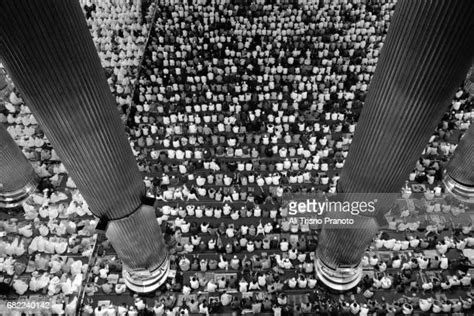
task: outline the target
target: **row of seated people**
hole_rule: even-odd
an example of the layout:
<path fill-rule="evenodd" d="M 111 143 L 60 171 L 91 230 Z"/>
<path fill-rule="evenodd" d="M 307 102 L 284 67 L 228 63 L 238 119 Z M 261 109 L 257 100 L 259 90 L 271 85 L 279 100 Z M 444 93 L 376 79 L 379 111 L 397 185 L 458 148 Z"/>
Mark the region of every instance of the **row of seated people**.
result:
<path fill-rule="evenodd" d="M 192 313 L 208 314 L 205 310 L 206 304 L 198 309 L 199 305 L 191 292 L 199 289 L 220 296 L 222 305 L 217 301 L 211 312 L 218 312 L 221 308 L 229 307 L 233 309 L 250 308 L 255 313 L 272 311 L 272 307 L 254 310 L 251 306 L 242 305 L 238 293 L 244 297 L 249 297 L 248 293 L 258 294 L 264 291 L 273 303 L 273 307 L 287 307 L 287 297 L 300 291 L 300 298 L 312 292 L 320 292 L 313 271 L 307 272 L 302 271 L 294 276 L 283 281 L 279 268 L 262 267 L 254 256 L 251 260 L 243 259 L 241 268 L 237 262 L 235 270 L 242 268 L 242 277 L 223 275 L 219 278 L 210 280 L 199 273 L 191 274 L 188 285 L 176 284 L 184 281 L 179 277 L 164 289 L 165 297 L 155 303 L 154 309 L 155 315 L 179 315 L 183 308 Z M 401 307 L 398 303 L 403 300 L 408 303 L 407 314 L 411 314 L 414 310 L 425 312 L 431 310 L 438 313 L 455 311 L 470 310 L 472 301 L 469 295 L 460 300 L 456 297 L 435 300 L 429 299 L 431 293 L 436 293 L 441 290 L 446 291 L 450 289 L 467 289 L 468 293 L 471 285 L 471 277 L 469 273 L 463 272 L 465 268 L 429 279 L 413 270 L 421 267 L 427 261 L 426 257 L 421 256 L 410 261 L 415 266 L 398 272 L 396 267 L 392 269 L 392 273 L 385 272 L 383 265 L 372 257 L 371 265 L 378 270 L 373 277 L 365 276 L 350 299 L 356 311 L 351 311 L 356 315 L 367 307 L 374 304 L 374 292 L 381 289 L 395 288 L 400 295 L 398 299 L 393 298 L 393 303 L 385 305 L 386 299 L 382 296 L 383 307 L 380 311 L 390 312 L 394 308 Z M 304 307 L 301 313 L 318 312 L 320 305 L 308 306 L 290 306 L 293 308 Z M 343 295 L 339 302 L 344 306 L 334 305 L 335 310 L 345 311 L 349 306 Z M 101 288 L 109 294 L 113 292 L 113 286 L 109 284 L 103 284 Z M 179 307 L 174 293 L 183 295 L 185 299 Z M 102 279 L 102 270 L 108 271 L 108 266 L 98 269 Z M 315 303 L 324 296 L 324 292 L 318 294 Z M 144 309 L 146 305 L 142 301 L 137 308 Z M 179 267 L 190 265 L 183 263 L 182 257 Z M 419 295 L 423 295 L 423 299 L 415 301 Z M 121 293 L 115 285 L 115 293 Z M 86 314 L 90 307 L 82 309 Z M 179 313 L 175 314 L 172 310 L 177 308 Z M 393 262 L 399 260 L 395 255 Z M 97 313 L 103 309 L 96 308 Z M 196 266 L 204 266 L 201 262 Z M 416 276 L 420 277 L 418 282 Z"/>
<path fill-rule="evenodd" d="M 317 194 L 324 190 L 334 194 L 339 177 L 338 172 L 329 177 L 325 172 L 313 173 L 307 171 L 279 173 L 271 170 L 262 175 L 255 172 L 236 173 L 226 172 L 210 173 L 205 177 L 198 174 L 189 176 L 163 174 L 163 178 L 149 178 L 145 180 L 149 197 L 168 202 L 193 202 L 207 200 L 222 202 L 256 203 L 257 204 L 272 203 L 272 201 L 279 201 L 290 194 L 299 192 Z M 449 212 L 453 214 L 463 212 L 463 208 L 447 206 L 441 210 L 441 204 L 432 203 L 425 208 L 428 213 Z M 430 201 L 439 198 L 443 195 L 443 188 L 437 183 L 432 189 L 428 189 L 423 193 L 425 200 Z M 436 181 L 441 180 L 441 173 L 433 175 L 418 175 L 414 178 L 417 182 L 432 184 Z M 193 169 L 183 169 L 192 173 Z M 161 181 L 167 183 L 160 185 Z"/>
<path fill-rule="evenodd" d="M 226 308 L 232 307 L 234 311 L 240 310 L 243 315 L 326 315 L 382 315 L 410 315 L 418 308 L 423 312 L 432 312 L 436 314 L 441 314 L 453 312 L 460 313 L 470 311 L 472 306 L 472 296 L 457 299 L 453 301 L 449 300 L 439 300 L 434 297 L 422 298 L 413 297 L 402 298 L 389 303 L 385 301 L 368 300 L 367 304 L 360 304 L 356 301 L 350 299 L 337 301 L 319 297 L 317 293 L 308 294 L 302 297 L 298 303 L 288 303 L 288 297 L 282 295 L 275 298 L 269 295 L 262 298 L 246 297 L 241 299 L 226 293 L 217 297 L 209 299 L 203 296 L 183 300 L 181 306 L 169 307 L 174 300 L 165 298 L 158 300 L 153 304 L 148 305 L 138 297 L 132 305 L 123 304 L 116 306 L 112 304 L 101 306 L 94 308 L 90 305 L 85 305 L 83 315 L 95 315 L 100 316 L 125 315 L 134 316 L 138 315 L 177 316 L 219 314 Z"/>
<path fill-rule="evenodd" d="M 192 208 L 188 205 L 186 209 L 181 207 L 171 210 L 163 208 L 164 215 L 157 219 L 160 224 L 164 222 L 172 227 L 168 234 L 192 236 L 198 235 L 211 236 L 211 241 L 215 244 L 217 238 L 230 238 L 237 244 L 239 238 L 256 237 L 261 236 L 260 247 L 270 246 L 272 242 L 266 235 L 276 234 L 303 233 L 307 234 L 321 227 L 321 223 L 314 223 L 308 220 L 296 220 L 290 216 L 280 217 L 278 209 L 264 207 L 253 210 L 243 206 L 239 209 L 225 208 L 221 209 L 212 207 L 202 208 Z M 418 217 L 399 222 L 390 220 L 387 229 L 403 233 L 417 232 L 424 229 L 426 237 L 431 233 L 438 234 L 450 227 L 439 222 L 427 220 L 425 216 L 431 212 L 427 212 Z M 392 246 L 391 250 L 408 249 L 409 241 L 407 240 L 400 244 L 376 243 L 377 248 Z M 453 226 L 459 234 L 470 234 L 473 225 L 469 221 L 459 227 Z M 437 213 L 447 215 L 448 219 L 452 219 L 461 214 L 470 214 L 465 211 Z M 206 236 L 205 243 L 209 240 Z M 188 216 L 183 218 L 180 216 Z"/>

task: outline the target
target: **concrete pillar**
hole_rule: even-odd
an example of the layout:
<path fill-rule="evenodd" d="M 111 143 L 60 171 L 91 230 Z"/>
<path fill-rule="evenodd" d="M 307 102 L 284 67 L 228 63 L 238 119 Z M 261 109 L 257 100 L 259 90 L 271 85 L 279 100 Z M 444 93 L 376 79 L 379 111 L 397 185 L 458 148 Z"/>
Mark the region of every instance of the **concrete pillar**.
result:
<path fill-rule="evenodd" d="M 110 91 L 82 11 L 78 1 L 50 0 L 6 0 L 0 2 L 0 54 L 7 71 L 59 156 L 94 214 L 107 224 L 106 234 L 124 265 L 124 276 L 128 287 L 137 292 L 146 292 L 154 290 L 165 281 L 169 268 L 168 252 L 152 207 L 143 204 L 145 188 L 121 121 L 114 98 Z"/>
<path fill-rule="evenodd" d="M 449 162 L 446 168 L 445 176 L 443 181 L 445 185 L 446 190 L 459 200 L 470 204 L 474 204 L 474 124 L 471 124 L 471 126 L 461 139 L 456 149 L 452 158 Z"/>
<path fill-rule="evenodd" d="M 474 50 L 474 2 L 470 0 L 449 1 L 445 0 L 399 0 L 397 4 L 369 90 L 341 176 L 338 190 L 350 200 L 352 194 L 363 193 L 372 199 L 380 193 L 385 197 L 378 203 L 375 218 L 361 218 L 356 229 L 327 226 L 323 228 L 320 239 L 320 246 L 317 252 L 317 261 L 318 275 L 322 282 L 335 289 L 345 290 L 355 286 L 358 282 L 361 274 L 360 261 L 361 257 L 377 230 L 377 219 L 382 218 L 391 197 L 399 192 L 451 101 L 457 88 L 464 78 L 471 64 Z"/>
<path fill-rule="evenodd" d="M 35 189 L 38 183 L 38 178 L 32 166 L 16 143 L 2 124 L 0 122 L 0 208 L 18 207 Z"/>

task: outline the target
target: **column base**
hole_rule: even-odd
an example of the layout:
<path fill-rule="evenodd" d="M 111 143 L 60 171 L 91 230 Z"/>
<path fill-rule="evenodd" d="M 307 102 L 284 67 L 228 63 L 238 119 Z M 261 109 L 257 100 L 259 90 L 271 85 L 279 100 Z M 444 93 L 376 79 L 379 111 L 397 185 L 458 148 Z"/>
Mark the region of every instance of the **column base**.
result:
<path fill-rule="evenodd" d="M 316 274 L 318 278 L 323 284 L 332 289 L 340 292 L 347 291 L 355 287 L 360 281 L 362 277 L 362 269 L 359 264 L 359 266 L 352 268 L 339 268 L 335 269 L 330 267 L 325 264 L 318 258 L 315 262 L 315 266 Z"/>
<path fill-rule="evenodd" d="M 38 184 L 38 179 L 35 177 L 22 188 L 14 191 L 8 192 L 0 192 L 0 208 L 14 208 L 19 206 L 35 191 Z"/>
<path fill-rule="evenodd" d="M 464 185 L 458 182 L 454 179 L 447 173 L 446 173 L 443 179 L 443 183 L 445 186 L 447 192 L 459 201 L 470 204 L 474 204 L 474 187 Z"/>
<path fill-rule="evenodd" d="M 168 276 L 170 267 L 170 263 L 168 255 L 163 262 L 162 265 L 152 271 L 145 270 L 141 271 L 128 271 L 124 268 L 122 272 L 125 282 L 126 286 L 131 290 L 138 293 L 146 293 L 154 291 L 160 287 L 166 280 Z"/>
<path fill-rule="evenodd" d="M 166 281 L 170 268 L 169 255 L 160 227 L 157 222 L 154 208 L 147 205 L 141 205 L 127 217 L 109 221 L 106 226 L 106 235 L 123 264 L 123 269 L 122 273 L 127 287 L 131 290 L 140 293 L 150 292 L 155 290 Z"/>

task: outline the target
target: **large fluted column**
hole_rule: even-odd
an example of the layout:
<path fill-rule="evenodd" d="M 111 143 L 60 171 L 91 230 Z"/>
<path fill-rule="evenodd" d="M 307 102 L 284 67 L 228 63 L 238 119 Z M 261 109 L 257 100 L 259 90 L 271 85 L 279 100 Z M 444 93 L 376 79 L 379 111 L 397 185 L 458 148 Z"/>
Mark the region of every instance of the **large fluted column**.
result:
<path fill-rule="evenodd" d="M 378 204 L 376 214 L 379 219 L 385 210 L 391 196 L 399 192 L 439 122 L 471 64 L 474 50 L 474 2 L 470 0 L 449 1 L 445 0 L 399 0 L 397 4 L 369 90 L 341 176 L 338 190 L 350 200 L 353 193 L 367 193 L 369 199 L 377 198 L 377 193 L 384 193 L 383 199 Z M 330 227 L 324 227 L 321 235 L 317 258 L 318 275 L 323 282 L 332 287 L 343 290 L 355 286 L 360 276 L 360 258 L 373 237 L 377 227 L 375 218 L 360 219 L 357 229 Z M 339 267 L 341 263 L 345 265 L 345 271 Z"/>
<path fill-rule="evenodd" d="M 169 265 L 167 251 L 162 234 L 151 207 L 142 204 L 145 193 L 144 185 L 122 125 L 113 96 L 110 91 L 82 11 L 78 1 L 70 0 L 1 0 L 0 5 L 0 53 L 6 69 L 64 164 L 94 214 L 107 223 L 106 234 L 125 265 L 124 274 L 127 284 L 132 290 L 143 292 L 154 290 L 166 279 Z"/>
<path fill-rule="evenodd" d="M 454 153 L 454 155 L 447 165 L 444 180 L 445 186 L 448 192 L 449 192 L 459 200 L 468 203 L 474 203 L 474 124 L 471 124 L 471 126 L 461 139 Z"/>
<path fill-rule="evenodd" d="M 22 203 L 35 189 L 38 183 L 36 175 L 32 166 L 16 143 L 2 124 L 0 122 L 0 208 L 5 207 L 16 207 Z"/>

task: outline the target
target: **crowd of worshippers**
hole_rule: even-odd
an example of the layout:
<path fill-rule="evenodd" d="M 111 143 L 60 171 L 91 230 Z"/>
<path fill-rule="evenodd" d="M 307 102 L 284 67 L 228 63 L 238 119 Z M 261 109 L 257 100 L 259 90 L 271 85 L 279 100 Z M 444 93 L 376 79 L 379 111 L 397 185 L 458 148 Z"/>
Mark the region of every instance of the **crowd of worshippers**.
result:
<path fill-rule="evenodd" d="M 93 312 L 98 315 L 106 315 L 109 309 L 133 315 L 148 310 L 156 315 L 186 315 L 190 313 L 217 313 L 232 310 L 240 310 L 256 314 L 266 312 L 285 315 L 298 315 L 308 313 L 330 313 L 365 315 L 376 312 L 382 315 L 411 314 L 417 311 L 442 313 L 470 311 L 472 304 L 470 267 L 473 259 L 464 255 L 463 251 L 474 246 L 471 223 L 454 226 L 442 225 L 434 229 L 421 227 L 419 223 L 413 223 L 402 230 L 405 234 L 402 239 L 391 231 L 383 231 L 377 235 L 370 250 L 363 256 L 362 263 L 364 269 L 373 270 L 373 275 L 367 274 L 353 291 L 337 300 L 316 280 L 313 254 L 318 244 L 318 235 L 315 231 L 297 230 L 289 223 L 275 220 L 274 215 L 264 215 L 258 205 L 253 210 L 242 213 L 242 217 L 232 217 L 235 212 L 228 203 L 223 208 L 175 207 L 164 206 L 158 222 L 166 224 L 164 230 L 175 242 L 171 251 L 171 270 L 176 271 L 176 275 L 160 288 L 157 301 L 153 303 L 138 297 L 135 306 L 114 306 L 100 307 L 93 304 L 83 305 L 85 316 Z M 86 296 L 123 294 L 127 291 L 122 285 L 107 281 L 109 277 L 121 270 L 115 258 L 103 256 L 110 247 L 110 242 L 106 241 L 99 246 L 98 257 L 92 270 L 99 281 L 86 285 Z M 440 292 L 445 293 L 463 292 L 462 297 L 452 296 L 442 298 L 436 297 Z M 206 298 L 202 293 L 218 293 L 219 299 Z M 249 218 L 252 224 L 241 224 L 244 218 Z M 443 214 L 449 214 L 448 206 L 443 206 Z M 258 224 L 253 224 L 256 218 L 261 220 Z M 216 273 L 211 278 L 205 273 Z M 184 296 L 184 301 L 178 301 L 179 296 Z M 428 251 L 436 253 L 431 256 Z"/>
<path fill-rule="evenodd" d="M 274 1 L 181 3 L 171 1 L 159 6 L 135 92 L 127 126 L 131 143 L 142 171 L 153 174 L 166 189 L 178 190 L 177 197 L 183 190 L 194 191 L 197 197 L 211 198 L 229 196 L 245 200 L 249 194 L 245 186 L 284 186 L 286 190 L 299 191 L 315 190 L 334 191 L 340 170 L 343 166 L 355 128 L 383 43 L 395 5 L 394 1 L 375 2 L 355 1 L 322 2 Z M 466 93 L 460 89 L 417 165 L 410 180 L 431 184 L 441 179 L 443 165 L 453 152 L 461 132 L 467 129 L 473 116 L 473 109 Z M 179 186 L 184 182 L 188 183 L 186 188 Z"/>
<path fill-rule="evenodd" d="M 130 118 L 130 133 L 140 154 L 154 161 L 142 167 L 147 170 L 160 172 L 165 167 L 156 162 L 160 152 L 152 151 L 152 147 L 166 149 L 166 139 L 172 142 L 171 147 L 180 149 L 198 147 L 193 158 L 202 154 L 213 157 L 240 157 L 255 158 L 277 155 L 295 157 L 297 148 L 299 157 L 312 158 L 316 150 L 321 151 L 321 156 L 316 156 L 312 170 L 319 170 L 319 160 L 335 154 L 329 150 L 339 146 L 338 156 L 340 167 L 345 153 L 342 147 L 351 142 L 343 136 L 352 132 L 367 90 L 367 85 L 374 70 L 388 20 L 366 10 L 365 5 L 336 5 L 340 10 L 336 11 L 329 5 L 320 8 L 315 2 L 299 6 L 290 4 L 274 5 L 257 5 L 224 3 L 211 12 L 212 5 L 201 7 L 198 3 L 193 6 L 183 5 L 176 11 L 176 4 L 160 8 L 152 39 L 144 59 L 144 70 L 139 80 L 139 86 Z M 387 15 L 393 11 L 393 3 L 382 6 Z M 309 168 L 304 161 L 300 169 Z M 290 148 L 290 144 L 303 146 Z"/>
<path fill-rule="evenodd" d="M 317 246 L 317 235 L 305 235 L 309 228 L 280 220 L 283 211 L 270 206 L 286 192 L 334 191 L 343 165 L 394 8 L 395 1 L 202 1 L 160 1 L 148 48 L 144 47 L 149 29 L 138 11 L 119 2 L 98 1 L 96 7 L 85 7 L 86 17 L 112 91 L 127 123 L 131 144 L 141 169 L 151 176 L 146 181 L 150 194 L 166 203 L 184 200 L 193 202 L 190 207 L 161 207 L 160 224 L 177 217 L 164 231 L 175 241 L 171 264 L 178 276 L 163 286 L 156 302 L 136 297 L 134 304 L 103 307 L 85 303 L 83 309 L 84 315 L 185 315 L 196 312 L 207 314 L 230 309 L 256 314 L 267 312 L 277 315 L 320 314 L 330 313 L 364 315 L 376 312 L 381 315 L 410 314 L 418 311 L 440 313 L 469 312 L 472 306 L 471 277 L 461 250 L 474 246 L 469 224 L 451 232 L 447 238 L 439 235 L 446 227 L 427 227 L 419 236 L 417 223 L 399 225 L 395 229 L 411 232 L 402 240 L 383 235 L 376 236 L 375 248 L 394 252 L 388 260 L 371 251 L 363 258 L 363 264 L 376 270 L 373 276 L 366 276 L 352 293 L 336 298 L 320 288 L 315 276 L 312 255 Z M 35 196 L 37 204 L 24 210 L 27 217 L 44 218 L 30 226 L 10 220 L 0 223 L 4 229 L 24 237 L 35 233 L 34 241 L 27 245 L 14 238 L 0 245 L 8 254 L 0 266 L 6 273 L 27 268 L 11 258 L 24 252 L 39 253 L 32 262 L 33 267 L 43 267 L 45 272 L 12 283 L 16 293 L 53 292 L 56 314 L 72 310 L 75 302 L 61 299 L 69 293 L 77 294 L 77 281 L 86 274 L 87 266 L 61 259 L 60 255 L 71 250 L 86 256 L 90 254 L 89 244 L 75 238 L 67 244 L 59 239 L 41 236 L 47 231 L 74 230 L 57 219 L 61 212 L 81 216 L 88 213 L 82 197 L 74 196 L 70 206 L 56 207 L 64 196 L 54 191 L 66 171 L 17 92 L 0 104 L 0 123 L 4 123 L 51 191 Z M 428 185 L 427 199 L 441 196 L 440 180 L 444 164 L 456 148 L 455 144 L 474 116 L 472 102 L 460 88 L 408 180 Z M 89 283 L 85 287 L 86 298 L 98 293 L 120 295 L 127 291 L 124 283 L 114 284 L 107 279 L 121 268 L 99 256 L 91 271 L 103 284 Z M 239 272 L 234 279 L 212 280 L 203 277 L 203 273 L 218 270 Z M 79 222 L 74 234 L 92 235 L 94 221 Z M 222 201 L 222 207 L 194 206 L 195 199 Z M 439 298 L 436 294 L 459 289 L 464 292 L 462 297 Z M 397 298 L 374 295 L 380 289 L 402 293 Z M 397 251 L 409 249 L 416 253 L 412 259 L 397 255 Z M 221 291 L 217 298 L 200 296 L 199 291 Z M 245 218 L 261 217 L 269 220 L 247 224 L 240 221 Z M 299 289 L 305 292 L 296 303 L 290 293 Z M 430 269 L 442 272 L 429 279 L 422 273 Z M 146 11 L 145 20 L 150 20 L 155 8 L 152 4 Z M 298 240 L 282 237 L 282 233 L 299 233 Z M 461 254 L 455 260 L 446 255 L 451 249 Z M 429 258 L 422 252 L 426 249 L 436 250 L 436 255 Z M 206 217 L 232 219 L 217 224 Z M 458 207 L 447 210 L 454 215 L 462 211 Z M 186 298 L 178 304 L 177 294 L 184 294 Z M 144 51 L 143 67 L 135 83 Z M 235 207 L 235 202 L 245 202 L 245 208 Z M 218 252 L 214 258 L 198 255 Z M 184 235 L 189 241 L 180 243 Z M 67 186 L 74 189 L 72 181 Z"/>
<path fill-rule="evenodd" d="M 0 240 L 0 272 L 2 279 L 0 286 L 0 295 L 8 297 L 19 296 L 20 300 L 28 296 L 48 297 L 49 306 L 44 306 L 44 310 L 57 314 L 64 314 L 73 315 L 80 301 L 80 293 L 88 272 L 88 263 L 93 253 L 95 228 L 97 221 L 93 219 L 87 205 L 77 190 L 71 188 L 68 193 L 46 190 L 42 193 L 35 193 L 23 205 L 24 213 L 19 215 L 18 210 L 4 213 L 0 222 L 0 231 L 4 234 Z"/>
<path fill-rule="evenodd" d="M 225 203 L 245 202 L 264 204 L 268 196 L 280 198 L 284 191 L 334 190 L 370 83 L 394 6 L 394 2 L 347 3 L 343 1 L 330 3 L 293 1 L 221 2 L 202 1 L 193 3 L 165 2 L 158 10 L 127 125 L 132 147 L 142 170 L 154 176 L 146 181 L 152 195 L 165 202 L 214 199 Z M 153 304 L 139 298 L 130 306 L 85 307 L 89 313 L 106 314 L 108 309 L 133 315 L 148 310 L 158 315 L 186 315 L 194 312 L 209 313 L 220 312 L 228 306 L 248 312 L 283 314 L 332 312 L 363 315 L 377 311 L 388 315 L 418 311 L 449 312 L 469 310 L 472 304 L 470 294 L 460 299 L 438 299 L 433 293 L 460 286 L 470 292 L 471 275 L 466 271 L 466 257 L 448 263 L 460 267 L 437 278 L 416 283 L 412 280 L 429 263 L 433 269 L 447 270 L 448 260 L 443 251 L 453 248 L 461 251 L 470 237 L 448 241 L 429 235 L 443 229 L 427 230 L 429 237 L 389 241 L 383 246 L 388 250 L 412 248 L 421 251 L 412 259 L 400 258 L 395 255 L 386 262 L 374 255 L 364 257 L 365 264 L 374 266 L 378 272 L 373 278 L 365 277 L 355 291 L 366 299 L 352 297 L 336 300 L 317 289 L 311 252 L 317 245 L 317 238 L 301 238 L 295 246 L 284 238 L 267 238 L 273 233 L 306 231 L 307 227 L 293 227 L 287 222 L 240 225 L 238 220 L 249 216 L 275 217 L 263 206 L 261 210 L 235 209 L 224 207 L 162 208 L 163 214 L 180 217 L 167 231 L 168 235 L 189 235 L 189 242 L 176 244 L 171 266 L 182 272 L 162 290 L 191 295 L 196 292 L 223 290 L 220 299 L 190 298 L 178 306 L 175 294 L 164 295 Z M 409 179 L 435 188 L 426 192 L 427 200 L 441 195 L 440 187 L 436 184 L 441 178 L 442 166 L 454 150 L 459 136 L 456 132 L 466 130 L 472 117 L 472 104 L 463 90 L 459 89 L 450 107 Z M 231 280 L 210 281 L 199 273 L 221 269 L 245 270 L 244 277 Z M 374 298 L 377 288 L 408 292 L 404 297 L 395 299 Z M 308 289 L 308 295 L 298 304 L 288 304 L 287 290 Z M 192 220 L 209 216 L 218 218 L 229 216 L 236 223 L 214 225 L 209 222 Z M 241 293 L 262 291 L 269 295 L 264 298 L 241 298 L 229 294 L 236 290 Z M 199 254 L 217 250 L 223 254 L 215 258 L 199 258 Z M 437 249 L 437 256 L 427 259 L 420 249 Z M 259 250 L 276 250 L 280 255 L 260 256 Z M 296 271 L 296 276 L 289 278 L 279 277 L 287 270 Z M 102 289 L 90 284 L 88 289 L 91 296 Z M 387 266 L 394 269 L 403 266 L 401 273 L 386 272 Z M 422 291 L 423 298 L 413 297 L 411 291 Z M 105 284 L 107 294 L 116 290 L 109 284 Z"/>

